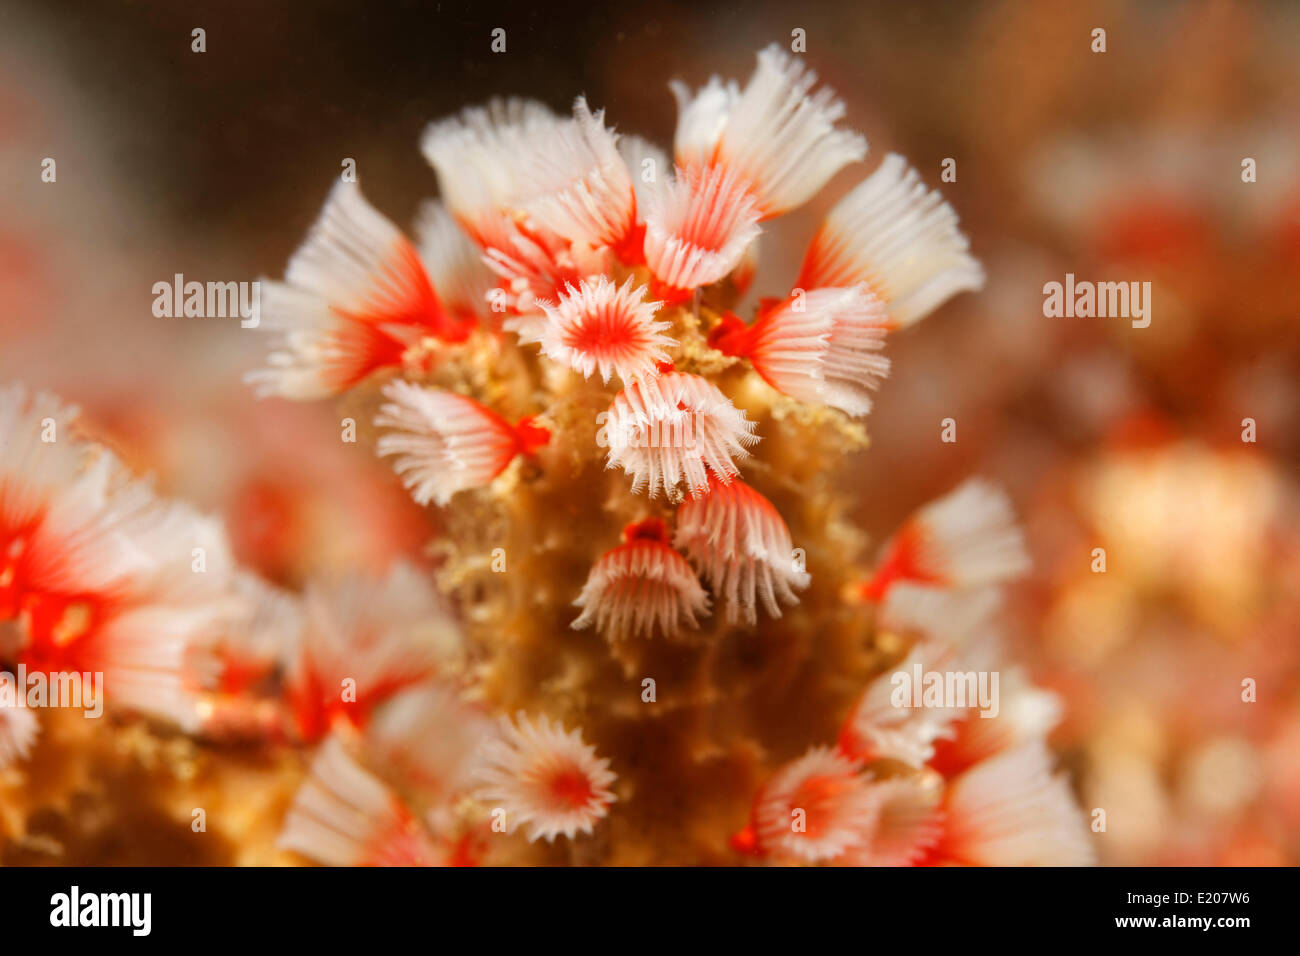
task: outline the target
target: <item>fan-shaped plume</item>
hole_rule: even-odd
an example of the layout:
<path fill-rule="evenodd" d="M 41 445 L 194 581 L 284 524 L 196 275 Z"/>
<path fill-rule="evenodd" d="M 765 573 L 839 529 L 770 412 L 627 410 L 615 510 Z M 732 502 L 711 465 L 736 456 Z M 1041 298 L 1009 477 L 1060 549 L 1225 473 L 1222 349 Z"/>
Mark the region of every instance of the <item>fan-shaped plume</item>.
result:
<path fill-rule="evenodd" d="M 913 647 L 903 661 L 869 683 L 853 707 L 840 733 L 839 750 L 855 759 L 868 760 L 888 757 L 918 769 L 934 756 L 936 740 L 953 735 L 952 724 L 963 716 L 977 701 L 973 700 L 965 705 L 914 706 L 911 696 L 900 692 L 901 684 L 894 679 L 900 673 L 910 680 L 918 670 L 923 675 L 945 666 L 950 670 L 956 668 L 957 662 L 945 647 L 921 642 Z"/>
<path fill-rule="evenodd" d="M 330 866 L 429 866 L 445 864 L 446 856 L 405 805 L 379 779 L 361 766 L 338 736 L 331 736 L 322 744 L 311 765 L 309 776 L 297 793 L 278 840 L 278 846 Z"/>
<path fill-rule="evenodd" d="M 995 717 L 986 718 L 972 711 L 953 724 L 951 737 L 936 742 L 935 754 L 929 765 L 946 776 L 953 776 L 982 761 L 1034 739 L 1044 739 L 1061 721 L 1063 714 L 1063 702 L 1057 694 L 1032 685 L 1024 669 L 1019 666 L 1002 669 L 999 690 L 999 708 Z"/>
<path fill-rule="evenodd" d="M 714 75 L 698 92 L 692 93 L 689 87 L 680 81 L 672 81 L 669 85 L 678 105 L 678 117 L 674 140 L 674 152 L 677 165 L 684 167 L 706 167 L 712 163 L 717 145 L 723 133 L 729 116 L 740 97 L 740 89 L 734 81 L 724 82 Z"/>
<path fill-rule="evenodd" d="M 751 626 L 757 622 L 757 607 L 760 602 L 770 616 L 781 617 L 780 606 L 799 603 L 793 591 L 807 587 L 810 577 L 797 563 L 788 526 L 770 501 L 738 479 L 725 483 L 710 474 L 706 493 L 685 501 L 678 509 L 674 545 L 684 551 L 707 579 L 712 589 L 725 603 L 728 622 L 742 619 Z"/>
<path fill-rule="evenodd" d="M 604 111 L 590 112 L 585 97 L 579 96 L 575 102 L 573 119 L 549 126 L 544 139 L 528 155 L 528 187 L 532 196 L 525 205 L 526 212 L 547 228 L 571 242 L 618 248 L 624 245 L 636 224 L 636 198 L 629 170 L 617 148 L 617 136 L 604 126 Z"/>
<path fill-rule="evenodd" d="M 144 713 L 173 723 L 189 734 L 200 730 L 204 717 L 198 671 L 205 669 L 203 649 L 221 633 L 223 614 L 209 607 L 190 607 L 182 602 L 175 605 L 144 603 L 113 614 L 77 642 L 83 644 L 63 670 L 104 674 L 100 691 L 107 706 Z"/>
<path fill-rule="evenodd" d="M 667 153 L 655 143 L 636 135 L 619 135 L 617 148 L 630 173 L 635 194 L 638 224 L 644 224 L 645 212 L 652 192 L 656 184 L 671 177 L 674 163 Z"/>
<path fill-rule="evenodd" d="M 460 491 L 487 486 L 519 454 L 531 455 L 549 440 L 549 432 L 528 418 L 513 426 L 494 411 L 466 396 L 398 381 L 385 386 L 382 393 L 389 401 L 381 406 L 375 425 L 393 430 L 380 437 L 377 446 L 379 456 L 396 456 L 394 467 L 418 503 L 444 506 Z"/>
<path fill-rule="evenodd" d="M 830 405 L 855 416 L 868 414 L 872 405 L 870 394 L 889 373 L 889 360 L 879 353 L 885 342 L 883 305 L 864 287 L 818 289 L 805 293 L 800 292 L 762 314 L 752 327 L 728 314 L 710 335 L 710 343 L 724 353 L 748 357 L 757 372 L 777 390 L 805 402 Z"/>
<path fill-rule="evenodd" d="M 758 851 L 783 859 L 806 862 L 833 861 L 871 839 L 880 813 L 880 800 L 855 762 L 827 747 L 813 747 L 804 755 L 781 768 L 763 787 L 755 799 L 752 827 Z"/>
<path fill-rule="evenodd" d="M 572 119 L 558 118 L 539 102 L 511 98 L 464 110 L 458 116 L 430 125 L 422 141 L 423 152 L 437 172 L 443 197 L 456 218 L 485 252 L 485 261 L 501 280 L 502 305 L 520 315 L 536 314 L 540 300 L 552 300 L 568 285 L 607 270 L 608 256 L 604 244 L 613 235 L 617 243 L 628 239 L 636 220 L 634 190 L 613 136 L 580 99 Z"/>
<path fill-rule="evenodd" d="M 583 199 L 608 191 L 617 178 L 626 182 L 626 169 L 617 173 L 621 159 L 609 150 L 613 139 L 582 105 L 581 119 L 562 120 L 539 102 L 511 98 L 467 109 L 455 117 L 430 125 L 422 140 L 423 153 L 437 172 L 443 198 L 459 223 L 483 250 L 486 263 L 500 279 L 499 307 L 527 317 L 539 312 L 537 301 L 554 299 L 567 285 L 606 270 L 608 255 L 586 243 L 575 243 L 528 213 L 529 203 L 538 200 L 551 221 L 576 223 L 575 215 L 604 219 L 604 210 L 582 208 Z M 547 183 L 564 183 L 566 200 L 548 205 Z M 629 182 L 626 201 L 633 204 Z M 625 213 L 610 214 L 617 220 Z"/>
<path fill-rule="evenodd" d="M 895 777 L 868 784 L 879 805 L 879 812 L 871 838 L 860 843 L 846 853 L 838 862 L 852 866 L 911 866 L 922 860 L 939 839 L 942 831 L 940 804 L 942 788 L 935 779 L 926 780 L 915 777 Z"/>
<path fill-rule="evenodd" d="M 594 747 L 584 743 L 578 730 L 567 731 L 543 715 L 535 724 L 520 710 L 513 722 L 502 717 L 499 736 L 488 741 L 482 748 L 477 776 L 481 784 L 476 794 L 480 801 L 505 811 L 508 830 L 527 825 L 529 841 L 544 839 L 550 842 L 562 834 L 571 839 L 580 833 L 590 834 L 598 820 L 603 818 L 616 798 L 610 788 L 617 778 L 608 768 L 608 761 L 597 756 Z"/>
<path fill-rule="evenodd" d="M 367 203 L 356 184 L 341 182 L 334 187 L 308 237 L 289 262 L 283 283 L 262 282 L 261 321 L 267 328 L 281 333 L 283 348 L 269 356 L 270 368 L 250 373 L 247 379 L 258 386 L 260 394 L 275 394 L 291 398 L 319 398 L 342 391 L 382 367 L 398 364 L 405 349 L 427 335 L 452 342 L 464 341 L 470 327 L 446 312 L 414 247 L 391 222 Z"/>
<path fill-rule="evenodd" d="M 488 296 L 495 283 L 494 275 L 483 262 L 481 252 L 456 222 L 451 214 L 441 202 L 426 199 L 418 208 L 414 229 L 419 255 L 447 309 L 466 326 L 487 316 L 489 307 Z"/>
<path fill-rule="evenodd" d="M 12 603 L 9 613 L 27 612 L 28 643 L 54 655 L 88 629 L 93 605 L 111 602 L 116 606 L 141 593 L 147 580 L 165 573 L 158 551 L 169 548 L 168 532 L 186 533 L 182 525 L 192 518 L 195 532 L 207 542 L 217 532 L 211 524 L 200 527 L 198 515 L 160 502 L 147 484 L 129 477 L 115 457 L 100 449 L 82 446 L 72 456 L 50 452 L 49 464 L 61 470 L 43 469 L 41 485 L 17 481 L 12 497 L 28 514 L 4 515 L 6 539 L 6 589 Z M 82 620 L 74 635 L 64 627 L 56 638 L 65 611 Z M 182 558 L 181 547 L 190 543 L 172 540 L 171 557 Z M 73 614 L 70 604 L 81 602 L 85 607 Z M 183 553 L 185 569 L 189 568 L 189 547 Z"/>
<path fill-rule="evenodd" d="M 686 494 L 697 495 L 706 489 L 709 472 L 727 481 L 739 473 L 733 460 L 747 457 L 746 446 L 755 444 L 754 424 L 712 383 L 697 375 L 669 371 L 657 377 L 630 383 L 615 399 L 610 408 L 605 429 L 609 446 L 607 467 L 622 467 L 633 479 L 633 492 L 647 491 L 655 498 L 661 491 L 674 501 Z"/>
<path fill-rule="evenodd" d="M 555 305 L 543 303 L 547 323 L 541 337 L 541 350 L 546 356 L 588 377 L 597 372 L 605 383 L 615 374 L 625 383 L 657 374 L 659 365 L 670 360 L 665 348 L 676 343 L 663 333 L 671 324 L 655 317 L 663 303 L 645 300 L 646 290 L 642 285 L 633 289 L 630 275 L 620 287 L 604 276 L 581 282 L 578 287 L 568 287 Z"/>
<path fill-rule="evenodd" d="M 694 289 L 721 280 L 740 263 L 747 247 L 759 234 L 759 214 L 742 181 L 731 171 L 722 167 L 699 168 L 693 166 L 679 170 L 673 180 L 662 182 L 652 193 L 646 213 L 644 252 L 646 263 L 662 289 L 655 292 L 671 302 L 683 302 Z"/>
<path fill-rule="evenodd" d="M 983 479 L 970 479 L 953 491 L 916 512 L 887 543 L 872 579 L 863 586 L 864 597 L 878 601 L 895 582 L 904 581 L 940 587 L 968 588 L 994 584 L 1025 574 L 1031 567 L 1022 532 L 1016 525 L 1011 504 L 1004 491 Z"/>
<path fill-rule="evenodd" d="M 916 633 L 961 649 L 999 631 L 996 616 L 1003 606 L 1003 597 L 1000 588 L 989 586 L 957 590 L 899 581 L 889 587 L 880 605 L 878 619 L 881 627 L 898 632 Z"/>
<path fill-rule="evenodd" d="M 708 88 L 690 104 L 693 109 L 687 140 L 687 154 L 702 152 L 708 131 L 717 125 L 717 113 L 726 114 L 711 161 L 737 173 L 754 196 L 763 219 L 778 215 L 805 203 L 845 165 L 862 160 L 868 150 L 866 140 L 859 134 L 834 126 L 844 116 L 844 106 L 827 86 L 812 92 L 817 76 L 798 59 L 773 44 L 758 53 L 758 66 L 738 98 L 725 105 L 726 96 Z"/>
<path fill-rule="evenodd" d="M 687 561 L 669 546 L 664 523 L 656 518 L 628 525 L 623 534 L 624 542 L 601 557 L 593 566 L 580 595 L 573 603 L 583 611 L 571 626 L 578 630 L 594 625 L 607 638 L 615 639 L 630 636 L 674 635 L 684 627 L 696 628 L 698 618 L 709 613 L 709 599 Z"/>
<path fill-rule="evenodd" d="M 75 440 L 72 431 L 78 411 L 46 393 L 30 394 L 22 385 L 11 385 L 0 391 L 0 482 L 0 618 L 18 619 L 35 594 L 46 604 L 53 589 L 70 585 L 80 570 L 94 571 L 97 557 L 112 557 L 111 547 L 121 539 L 115 537 L 111 543 L 98 540 L 99 509 L 105 494 L 81 476 L 86 449 Z M 67 531 L 56 538 L 48 534 L 50 510 Z M 40 620 L 32 620 L 27 630 L 40 629 Z M 115 576 L 100 583 L 117 584 Z M 46 557 L 39 554 L 43 547 L 50 552 Z M 79 556 L 91 551 L 89 559 Z M 123 554 L 123 570 L 128 566 Z"/>
<path fill-rule="evenodd" d="M 115 708 L 144 712 L 192 730 L 198 726 L 196 706 L 203 657 L 238 605 L 229 586 L 233 563 L 220 525 L 186 507 L 160 500 L 146 483 L 135 480 L 108 451 L 79 441 L 71 432 L 74 413 L 44 394 L 30 398 L 20 386 L 0 392 L 0 434 L 6 453 L 0 468 L 0 617 L 16 622 L 17 645 L 9 650 L 29 672 L 101 672 L 102 686 L 78 686 L 83 701 L 100 692 Z"/>
<path fill-rule="evenodd" d="M 463 700 L 457 688 L 448 683 L 439 681 L 422 683 L 393 696 L 377 709 L 364 734 L 365 753 L 406 793 L 412 795 L 427 818 L 448 824 L 453 800 L 471 790 L 475 756 L 491 734 L 493 723 L 483 712 Z"/>
<path fill-rule="evenodd" d="M 266 368 L 248 372 L 244 381 L 254 386 L 259 397 L 276 396 L 302 402 L 336 396 L 381 369 L 399 366 L 407 349 L 419 340 L 411 327 L 397 326 L 379 327 L 338 315 L 319 295 L 272 282 L 263 282 L 261 299 L 266 328 L 281 331 L 280 347 L 268 355 Z"/>
<path fill-rule="evenodd" d="M 972 865 L 1011 866 L 1054 865 L 1091 865 L 1096 859 L 1081 811 L 1064 776 L 1052 774 L 1051 758 L 1042 740 L 1033 740 L 978 764 L 954 780 L 947 791 L 944 807 L 944 832 L 937 851 L 938 857 Z"/>
<path fill-rule="evenodd" d="M 564 121 L 543 104 L 523 98 L 495 99 L 486 105 L 467 108 L 455 116 L 429 125 L 420 141 L 423 154 L 436 171 L 443 201 L 470 235 L 482 246 L 493 245 L 483 230 L 493 228 L 500 218 L 508 218 L 534 193 L 526 166 L 538 143 Z"/>
<path fill-rule="evenodd" d="M 891 327 L 912 325 L 957 293 L 981 289 L 985 280 L 982 267 L 968 252 L 968 239 L 959 231 L 957 215 L 937 192 L 927 190 L 916 172 L 898 155 L 890 153 L 877 171 L 837 203 L 809 246 L 797 285 L 805 289 L 866 283 L 886 303 Z"/>
<path fill-rule="evenodd" d="M 377 706 L 401 691 L 429 678 L 461 655 L 460 630 L 425 576 L 408 564 L 398 563 L 381 579 L 356 576 L 311 582 L 304 597 L 306 625 L 299 652 L 285 676 L 300 735 L 307 740 L 317 739 L 340 722 L 363 728 Z"/>
<path fill-rule="evenodd" d="M 54 490 L 63 486 L 78 471 L 83 453 L 82 446 L 69 438 L 79 411 L 45 392 L 31 394 L 23 385 L 15 384 L 0 389 L 0 447 L 5 451 L 0 461 L 0 539 L 5 548 L 0 569 L 9 567 L 16 558 L 13 551 L 19 535 L 31 529 L 47 506 Z M 8 594 L 15 585 L 13 573 L 0 573 L 0 595 Z"/>
<path fill-rule="evenodd" d="M 334 186 L 316 223 L 286 268 L 285 280 L 288 285 L 320 294 L 332 311 L 372 326 L 402 325 L 419 326 L 439 334 L 464 337 L 464 330 L 451 326 L 413 245 L 401 233 L 396 226 L 367 202 L 356 184 L 340 182 Z"/>

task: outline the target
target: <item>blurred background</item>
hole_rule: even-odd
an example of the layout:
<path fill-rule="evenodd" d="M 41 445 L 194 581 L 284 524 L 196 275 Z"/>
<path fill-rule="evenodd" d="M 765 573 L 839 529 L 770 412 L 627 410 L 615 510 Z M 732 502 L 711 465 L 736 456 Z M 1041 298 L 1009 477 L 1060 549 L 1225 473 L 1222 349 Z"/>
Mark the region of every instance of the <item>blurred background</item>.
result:
<path fill-rule="evenodd" d="M 90 427 L 166 491 L 224 516 L 241 560 L 286 585 L 328 568 L 384 567 L 396 554 L 417 557 L 434 529 L 382 464 L 340 440 L 332 407 L 254 400 L 240 377 L 263 362 L 267 339 L 233 319 L 155 318 L 153 284 L 179 274 L 202 283 L 279 276 L 348 157 L 371 201 L 401 225 L 436 185 L 416 145 L 426 122 L 494 95 L 529 94 L 562 111 L 579 90 L 618 128 L 670 145 L 676 113 L 666 81 L 748 76 L 756 49 L 804 29 L 809 62 L 840 94 L 872 148 L 865 167 L 842 173 L 813 205 L 773 224 L 762 240 L 759 296 L 787 291 L 814 223 L 888 151 L 902 152 L 955 206 L 990 277 L 983 294 L 962 297 L 889 344 L 895 370 L 868 422 L 874 446 L 851 466 L 861 525 L 880 541 L 910 510 L 976 472 L 1006 483 L 1028 527 L 1037 571 L 1014 595 L 1015 649 L 1040 682 L 1064 694 L 1069 717 L 1053 738 L 1088 808 L 1107 811 L 1101 858 L 1111 864 L 1275 864 L 1300 862 L 1300 57 L 1300 5 L 1226 2 L 918 3 L 765 4 L 623 3 L 581 12 L 550 4 L 71 2 L 3 1 L 0 24 L 0 379 L 55 391 L 81 406 Z M 1043 317 L 1043 283 L 1088 279 L 1152 283 L 1152 324 L 1139 330 L 1123 319 Z M 490 53 L 491 30 L 506 29 L 506 53 Z M 957 421 L 957 442 L 939 441 L 942 419 Z M 956 160 L 956 182 L 940 183 L 941 163 Z M 205 29 L 206 53 L 191 52 L 193 29 Z M 44 158 L 56 159 L 57 181 L 41 181 Z M 1094 29 L 1106 30 L 1106 52 L 1092 52 Z M 1256 182 L 1242 182 L 1243 159 L 1255 160 Z"/>

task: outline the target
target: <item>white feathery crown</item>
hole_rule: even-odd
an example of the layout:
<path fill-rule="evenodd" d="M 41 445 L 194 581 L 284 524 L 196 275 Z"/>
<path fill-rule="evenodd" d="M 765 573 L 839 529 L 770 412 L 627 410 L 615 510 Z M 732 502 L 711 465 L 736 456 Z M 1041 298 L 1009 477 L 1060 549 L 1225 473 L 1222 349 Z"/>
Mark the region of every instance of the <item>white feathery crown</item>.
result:
<path fill-rule="evenodd" d="M 747 354 L 756 371 L 779 391 L 805 402 L 830 405 L 856 417 L 871 411 L 871 393 L 889 373 L 890 363 L 880 352 L 885 343 L 885 311 L 882 303 L 863 285 L 846 288 L 820 288 L 795 295 L 762 316 L 752 328 Z"/>
<path fill-rule="evenodd" d="M 805 203 L 845 165 L 862 160 L 868 149 L 863 136 L 834 126 L 845 115 L 844 105 L 827 86 L 811 92 L 818 78 L 801 60 L 773 44 L 758 53 L 758 65 L 739 97 L 729 107 L 715 151 L 715 161 L 737 171 L 750 186 L 764 219 L 781 214 Z"/>
<path fill-rule="evenodd" d="M 652 498 L 662 493 L 675 502 L 685 494 L 696 495 L 706 490 L 709 472 L 726 481 L 739 474 L 734 461 L 748 456 L 747 447 L 759 440 L 753 433 L 755 424 L 712 383 L 697 375 L 673 371 L 629 384 L 615 399 L 609 410 L 606 428 L 609 446 L 607 467 L 622 467 L 633 479 L 633 493 L 647 491 Z"/>
<path fill-rule="evenodd" d="M 338 704 L 341 681 L 351 678 L 356 693 L 348 708 L 358 723 L 386 698 L 429 677 L 458 660 L 462 650 L 460 631 L 443 600 L 424 575 L 407 562 L 396 562 L 383 577 L 353 576 L 309 581 L 304 598 L 304 637 L 286 673 L 286 682 L 298 706 L 305 733 L 319 733 L 326 728 L 315 726 L 320 713 Z"/>
<path fill-rule="evenodd" d="M 846 720 L 840 736 L 840 749 L 851 756 L 862 759 L 890 758 L 919 769 L 935 755 L 935 741 L 953 736 L 952 724 L 966 714 L 968 708 L 953 706 L 899 706 L 894 703 L 895 675 L 901 673 L 911 676 L 918 665 L 923 674 L 935 670 L 942 664 L 952 664 L 950 652 L 942 644 L 918 643 L 912 647 L 902 661 L 870 682 L 860 696 Z"/>
<path fill-rule="evenodd" d="M 968 239 L 959 231 L 956 213 L 937 191 L 928 191 L 917 173 L 897 154 L 888 154 L 880 168 L 838 202 L 811 243 L 797 284 L 802 287 L 849 286 L 865 282 L 886 303 L 892 325 L 907 326 L 917 322 L 958 292 L 980 290 L 985 280 L 982 266 L 968 253 Z"/>
<path fill-rule="evenodd" d="M 426 831 L 387 786 L 358 762 L 338 735 L 332 735 L 323 742 L 311 764 L 309 776 L 297 792 L 276 844 L 327 866 L 433 866 L 446 861 Z"/>
<path fill-rule="evenodd" d="M 962 648 L 997 631 L 996 616 L 1003 606 L 1003 596 L 1000 588 L 989 586 L 956 590 L 903 581 L 890 587 L 881 603 L 878 618 L 881 627 L 908 632 L 918 632 L 928 638 Z"/>
<path fill-rule="evenodd" d="M 526 212 L 547 228 L 570 241 L 596 246 L 616 246 L 626 239 L 636 220 L 635 193 L 629 171 L 617 147 L 618 137 L 605 127 L 603 111 L 591 112 L 584 96 L 575 101 L 573 118 L 547 128 L 541 142 L 526 154 L 528 186 L 532 196 L 524 205 Z"/>
<path fill-rule="evenodd" d="M 968 480 L 946 495 L 924 506 L 909 520 L 907 528 L 896 539 L 895 544 L 907 537 L 914 549 L 909 557 L 915 567 L 932 581 L 946 586 L 967 588 L 1000 583 L 1022 575 L 1030 569 L 1030 561 L 1022 532 L 1017 524 L 1010 500 L 1004 491 L 989 481 L 976 478 Z"/>
<path fill-rule="evenodd" d="M 646 213 L 644 252 L 647 265 L 660 284 L 680 295 L 721 280 L 741 262 L 747 248 L 760 232 L 758 211 L 744 184 L 733 171 L 722 167 L 692 167 L 678 168 L 675 178 L 662 180 L 651 192 Z"/>
<path fill-rule="evenodd" d="M 945 801 L 945 820 L 942 847 L 946 855 L 961 863 L 992 866 L 1077 866 L 1094 864 L 1095 854 L 1084 818 L 1065 776 L 1053 773 L 1050 753 L 1041 739 L 1034 739 L 979 763 L 956 778 L 950 785 Z"/>
<path fill-rule="evenodd" d="M 686 552 L 725 604 L 727 620 L 733 622 L 742 619 L 751 626 L 757 622 L 757 607 L 760 602 L 771 617 L 781 617 L 780 606 L 799 603 L 794 591 L 808 587 L 810 577 L 805 570 L 796 569 L 793 543 L 785 522 L 770 501 L 738 479 L 725 483 L 710 475 L 706 493 L 686 500 L 678 509 L 674 545 Z"/>
<path fill-rule="evenodd" d="M 0 391 L 0 439 L 7 453 L 0 467 L 0 535 L 8 539 L 0 572 L 30 596 L 39 596 L 45 611 L 40 620 L 24 619 L 18 660 L 36 669 L 52 668 L 104 674 L 99 691 L 115 707 L 154 715 L 191 732 L 199 728 L 197 702 L 210 647 L 243 606 L 233 587 L 233 561 L 220 524 L 188 507 L 159 498 L 149 483 L 134 478 L 111 453 L 72 434 L 76 413 L 43 393 L 32 397 L 19 385 Z M 202 557 L 204 574 L 195 573 L 196 554 Z"/>
<path fill-rule="evenodd" d="M 566 288 L 556 304 L 541 303 L 547 319 L 541 338 L 541 352 L 556 362 L 571 368 L 588 378 L 598 372 L 605 383 L 614 375 L 625 383 L 657 374 L 658 365 L 669 360 L 665 347 L 676 343 L 663 333 L 671 324 L 656 317 L 662 302 L 646 301 L 646 287 L 632 287 L 633 279 L 630 275 L 620 287 L 603 275 Z"/>
<path fill-rule="evenodd" d="M 709 598 L 687 561 L 660 538 L 633 537 L 596 560 L 575 603 L 583 612 L 570 626 L 578 630 L 594 625 L 606 638 L 649 637 L 656 633 L 673 636 L 683 628 L 698 626 L 698 618 L 709 613 Z"/>
<path fill-rule="evenodd" d="M 812 747 L 802 756 L 780 768 L 762 788 L 755 799 L 753 817 L 755 836 L 762 851 L 785 859 L 804 862 L 833 861 L 872 838 L 880 812 L 880 801 L 855 762 L 828 747 Z"/>
<path fill-rule="evenodd" d="M 32 394 L 21 384 L 12 384 L 0 389 L 0 447 L 5 451 L 0 463 L 0 518 L 9 528 L 28 527 L 45 507 L 53 491 L 64 484 L 68 475 L 76 474 L 81 462 L 81 450 L 76 442 L 59 439 L 68 437 L 78 414 L 77 408 L 63 403 L 53 395 L 43 392 Z M 42 437 L 47 430 L 46 422 L 53 426 L 56 441 L 45 441 Z"/>
<path fill-rule="evenodd" d="M 521 710 L 513 721 L 502 717 L 498 733 L 481 747 L 476 775 L 480 785 L 475 795 L 482 803 L 505 810 L 508 830 L 526 825 L 529 841 L 552 841 L 561 834 L 571 839 L 580 833 L 591 834 L 596 822 L 603 818 L 616 798 L 610 788 L 616 779 L 606 760 L 598 757 L 594 748 L 584 742 L 578 730 L 566 731 L 561 723 L 553 723 L 544 715 L 534 722 Z"/>
<path fill-rule="evenodd" d="M 850 866 L 894 867 L 915 865 L 940 838 L 942 831 L 942 816 L 940 810 L 942 788 L 936 779 L 900 776 L 872 782 L 867 785 L 880 807 L 873 835 L 847 851 L 837 862 Z"/>
<path fill-rule="evenodd" d="M 725 82 L 715 75 L 694 94 L 685 83 L 675 80 L 668 84 L 677 102 L 678 116 L 674 139 L 674 157 L 679 166 L 685 167 L 710 165 L 729 116 L 740 96 L 740 89 L 734 80 Z"/>
<path fill-rule="evenodd" d="M 436 303 L 429 280 L 411 243 L 392 222 L 371 206 L 356 183 L 340 182 L 333 186 L 319 217 L 286 267 L 285 281 L 288 285 L 320 295 L 334 310 L 362 316 L 378 325 L 388 321 L 409 324 L 429 322 L 430 312 Z M 276 315 L 264 315 L 273 328 L 280 324 Z"/>
<path fill-rule="evenodd" d="M 460 491 L 485 486 L 503 471 L 521 449 L 517 431 L 497 413 L 467 396 L 397 380 L 385 386 L 382 393 L 387 400 L 374 422 L 378 427 L 392 429 L 380 437 L 376 446 L 380 457 L 395 456 L 394 467 L 417 503 L 444 506 Z"/>
<path fill-rule="evenodd" d="M 364 750 L 405 793 L 413 797 L 428 818 L 446 821 L 451 815 L 453 802 L 472 788 L 475 756 L 492 731 L 493 723 L 481 710 L 466 701 L 458 687 L 444 680 L 427 681 L 396 694 L 382 704 L 364 731 Z"/>
<path fill-rule="evenodd" d="M 261 325 L 280 334 L 280 348 L 269 355 L 268 368 L 249 373 L 245 379 L 262 393 L 301 399 L 327 397 L 352 385 L 380 366 L 396 364 L 404 350 L 425 334 L 455 341 L 464 337 L 465 328 L 448 317 L 416 249 L 400 230 L 368 203 L 355 183 L 339 182 L 332 189 L 321 213 L 287 267 L 284 282 L 261 281 Z"/>
<path fill-rule="evenodd" d="M 493 99 L 484 106 L 467 108 L 455 116 L 430 124 L 420 141 L 423 154 L 436 171 L 443 200 L 468 232 L 482 243 L 481 229 L 486 220 L 512 211 L 529 196 L 531 189 L 526 173 L 527 160 L 538 140 L 563 121 L 542 103 L 524 98 Z"/>
<path fill-rule="evenodd" d="M 488 296 L 494 283 L 492 273 L 484 264 L 481 252 L 458 225 L 444 204 L 435 200 L 426 200 L 418 207 L 413 229 L 420 257 L 440 297 L 449 308 L 482 318 L 488 311 Z"/>
<path fill-rule="evenodd" d="M 619 135 L 617 148 L 630 174 L 635 195 L 638 223 L 643 224 L 651 193 L 656 183 L 671 176 L 673 168 L 672 158 L 661 147 L 638 135 Z"/>
<path fill-rule="evenodd" d="M 1018 665 L 1002 669 L 999 690 L 999 708 L 996 717 L 986 719 L 971 713 L 955 725 L 953 738 L 943 747 L 942 762 L 946 774 L 965 768 L 1030 741 L 1045 739 L 1061 721 L 1065 709 L 1059 694 L 1033 685 L 1024 669 Z"/>

